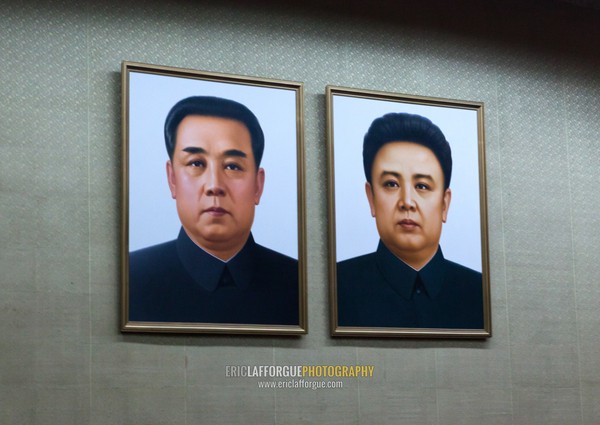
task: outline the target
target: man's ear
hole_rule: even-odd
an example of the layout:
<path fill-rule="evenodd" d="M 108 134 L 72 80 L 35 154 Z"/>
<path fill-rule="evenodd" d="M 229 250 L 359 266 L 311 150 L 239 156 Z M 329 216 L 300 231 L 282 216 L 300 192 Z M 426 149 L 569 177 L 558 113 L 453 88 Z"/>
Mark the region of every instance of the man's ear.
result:
<path fill-rule="evenodd" d="M 374 196 L 373 190 L 371 185 L 369 182 L 365 182 L 365 191 L 369 204 L 371 212 L 372 217 L 375 217 L 375 213 Z"/>
<path fill-rule="evenodd" d="M 176 180 L 174 171 L 173 166 L 171 160 L 167 160 L 166 165 L 166 170 L 169 187 L 173 199 L 176 199 Z"/>
<path fill-rule="evenodd" d="M 447 217 L 450 206 L 451 200 L 451 189 L 449 188 L 447 189 L 446 189 L 442 199 L 443 204 L 442 209 L 443 207 L 442 214 L 442 221 L 444 224 L 447 220 Z"/>
<path fill-rule="evenodd" d="M 263 168 L 259 168 L 257 172 L 256 179 L 255 203 L 255 205 L 259 205 L 260 200 L 264 189 L 265 179 L 265 172 Z"/>

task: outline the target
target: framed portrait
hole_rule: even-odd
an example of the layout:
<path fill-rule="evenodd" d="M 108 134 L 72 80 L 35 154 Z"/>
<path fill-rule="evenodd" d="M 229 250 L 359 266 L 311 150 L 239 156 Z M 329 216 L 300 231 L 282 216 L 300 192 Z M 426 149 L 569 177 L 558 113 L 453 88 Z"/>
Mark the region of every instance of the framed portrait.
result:
<path fill-rule="evenodd" d="M 200 71 L 124 61 L 122 65 L 122 127 L 123 181 L 121 331 L 126 332 L 212 333 L 294 335 L 307 333 L 306 298 L 306 265 L 303 121 L 303 83 Z"/>
<path fill-rule="evenodd" d="M 490 291 L 489 284 L 483 103 L 328 86 L 326 92 L 328 131 L 330 310 L 331 334 L 337 336 L 446 338 L 485 338 L 491 336 Z"/>

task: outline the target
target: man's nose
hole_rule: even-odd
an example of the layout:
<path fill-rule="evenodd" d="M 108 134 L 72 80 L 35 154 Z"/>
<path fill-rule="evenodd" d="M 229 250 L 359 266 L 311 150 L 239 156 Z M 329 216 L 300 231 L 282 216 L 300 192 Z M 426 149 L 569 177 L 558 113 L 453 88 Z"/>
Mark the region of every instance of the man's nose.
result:
<path fill-rule="evenodd" d="M 401 189 L 400 194 L 400 198 L 398 203 L 399 209 L 406 211 L 413 210 L 416 208 L 412 192 L 412 188 L 407 185 Z"/>
<path fill-rule="evenodd" d="M 205 187 L 205 194 L 208 196 L 224 196 L 225 192 L 223 184 L 223 178 L 222 174 L 218 168 L 213 167 L 207 171 L 207 179 Z"/>

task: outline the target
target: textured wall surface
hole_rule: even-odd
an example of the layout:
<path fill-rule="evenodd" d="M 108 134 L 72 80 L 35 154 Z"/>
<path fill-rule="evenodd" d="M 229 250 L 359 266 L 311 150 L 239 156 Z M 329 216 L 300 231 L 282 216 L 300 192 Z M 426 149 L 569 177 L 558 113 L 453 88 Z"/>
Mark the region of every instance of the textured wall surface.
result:
<path fill-rule="evenodd" d="M 369 11 L 357 1 L 294 4 L 192 1 L 62 1 L 18 2 L 0 1 L 0 197 L 0 423 L 5 424 L 426 424 L 445 425 L 468 424 L 600 424 L 600 282 L 600 148 L 600 62 L 598 53 L 600 20 L 597 11 L 547 4 L 510 10 L 511 2 L 471 2 L 474 8 L 440 9 L 441 2 L 403 8 L 395 2 L 370 2 Z M 305 82 L 305 125 L 308 244 L 309 335 L 299 338 L 150 335 L 124 335 L 119 332 L 120 150 L 120 61 L 126 60 Z M 325 106 L 324 89 L 327 84 L 484 102 L 487 151 L 489 231 L 494 337 L 486 341 L 447 341 L 330 339 L 328 330 Z M 256 380 L 225 378 L 225 365 L 370 364 L 376 366 L 374 379 L 345 380 L 342 390 L 258 389 Z"/>

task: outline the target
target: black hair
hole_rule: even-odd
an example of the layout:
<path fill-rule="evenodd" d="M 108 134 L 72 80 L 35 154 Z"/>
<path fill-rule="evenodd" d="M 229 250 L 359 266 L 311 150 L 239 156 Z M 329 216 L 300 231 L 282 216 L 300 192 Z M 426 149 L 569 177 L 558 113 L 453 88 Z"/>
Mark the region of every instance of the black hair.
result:
<path fill-rule="evenodd" d="M 171 109 L 166 117 L 164 129 L 165 144 L 170 159 L 172 160 L 176 142 L 176 137 L 178 126 L 184 118 L 190 115 L 210 116 L 231 119 L 239 121 L 247 127 L 251 137 L 251 146 L 257 169 L 261 161 L 264 149 L 264 134 L 256 116 L 246 106 L 233 100 L 210 96 L 191 96 L 176 103 Z"/>
<path fill-rule="evenodd" d="M 404 113 L 388 113 L 374 120 L 364 137 L 363 146 L 363 163 L 365 175 L 368 182 L 372 184 L 372 165 L 378 151 L 387 143 L 403 141 L 417 143 L 430 149 L 439 161 L 444 177 L 444 189 L 449 188 L 452 170 L 452 159 L 450 146 L 441 130 L 428 119 L 420 115 Z"/>

